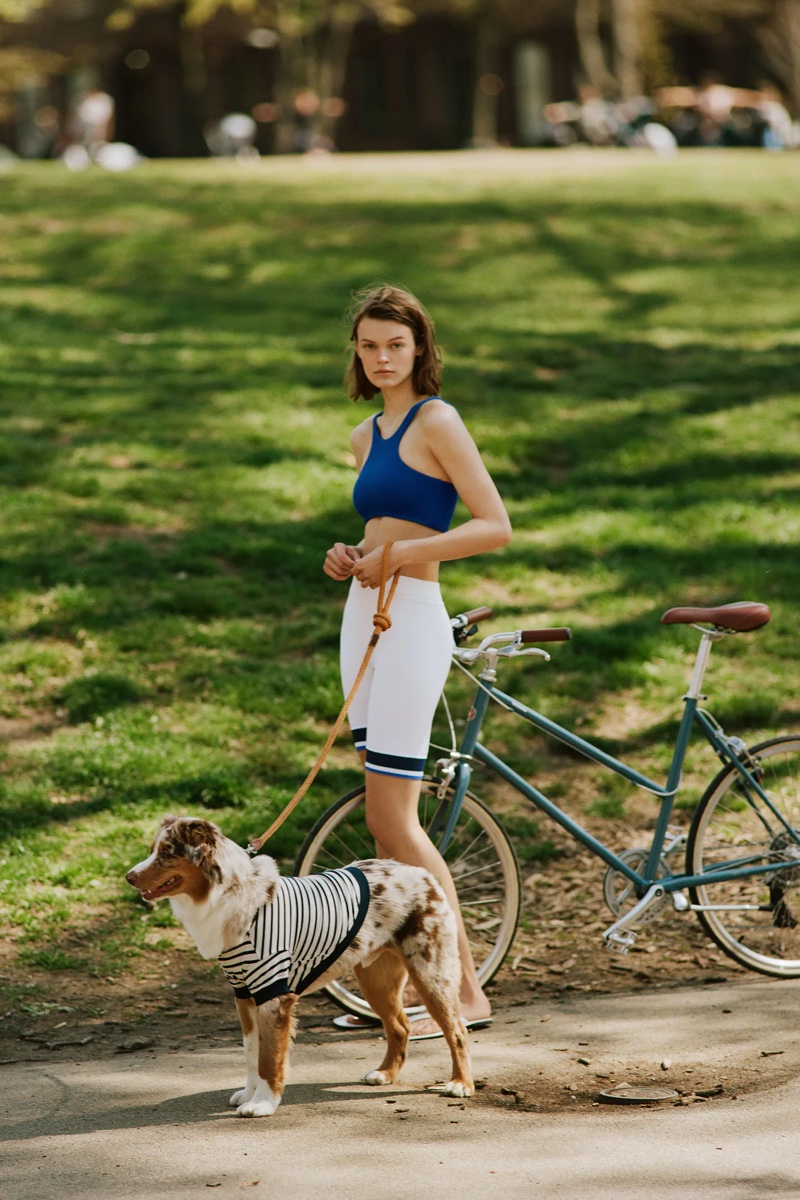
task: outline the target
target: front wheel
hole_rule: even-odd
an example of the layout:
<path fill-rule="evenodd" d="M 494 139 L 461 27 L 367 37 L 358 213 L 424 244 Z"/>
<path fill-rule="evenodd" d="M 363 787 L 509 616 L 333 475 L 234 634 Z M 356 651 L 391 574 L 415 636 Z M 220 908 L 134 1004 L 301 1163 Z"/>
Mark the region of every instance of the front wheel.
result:
<path fill-rule="evenodd" d="M 747 968 L 780 978 L 800 977 L 800 743 L 800 735 L 788 735 L 758 744 L 748 750 L 753 766 L 749 768 L 768 798 L 768 804 L 733 765 L 722 769 L 702 797 L 693 818 L 687 844 L 686 870 L 688 874 L 709 873 L 709 882 L 690 890 L 691 903 L 702 906 L 697 915 L 705 930 L 724 952 Z M 711 876 L 724 865 L 765 866 L 785 861 L 785 869 L 714 883 Z"/>
<path fill-rule="evenodd" d="M 471 793 L 467 793 L 450 842 L 443 855 L 453 878 L 479 979 L 484 986 L 495 974 L 512 944 L 518 921 L 520 902 L 520 882 L 516 856 L 505 832 L 490 810 Z M 294 867 L 294 875 L 305 875 L 338 868 L 359 859 L 375 857 L 375 846 L 365 820 L 365 794 L 363 785 L 342 798 L 322 814 L 303 844 Z M 360 1016 L 372 1016 L 372 1009 L 360 993 L 354 976 L 346 976 L 332 983 L 325 989 L 334 1001 L 348 1011 Z M 427 829 L 439 806 L 436 780 L 425 779 L 422 784 L 419 815 L 423 828 Z"/>

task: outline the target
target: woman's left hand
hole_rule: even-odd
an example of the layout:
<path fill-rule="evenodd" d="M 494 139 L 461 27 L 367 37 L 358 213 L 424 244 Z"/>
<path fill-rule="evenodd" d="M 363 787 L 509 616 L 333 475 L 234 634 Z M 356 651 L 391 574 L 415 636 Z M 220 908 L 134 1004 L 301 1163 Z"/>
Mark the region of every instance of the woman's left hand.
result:
<path fill-rule="evenodd" d="M 355 563 L 352 568 L 352 575 L 358 580 L 362 587 L 377 588 L 380 584 L 384 550 L 384 546 L 380 546 L 364 556 Z M 399 549 L 399 543 L 394 543 L 389 552 L 388 570 L 387 578 L 391 577 L 402 565 Z"/>

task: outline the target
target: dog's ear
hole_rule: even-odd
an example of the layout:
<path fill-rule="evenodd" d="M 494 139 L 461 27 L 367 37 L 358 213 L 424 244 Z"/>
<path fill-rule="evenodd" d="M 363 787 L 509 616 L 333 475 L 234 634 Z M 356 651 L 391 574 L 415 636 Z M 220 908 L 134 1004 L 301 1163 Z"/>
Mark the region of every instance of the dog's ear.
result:
<path fill-rule="evenodd" d="M 173 815 L 167 815 L 161 820 L 150 845 L 151 854 L 155 851 L 156 847 L 165 831 L 169 829 L 179 818 Z"/>
<path fill-rule="evenodd" d="M 185 847 L 185 855 L 188 860 L 200 868 L 209 879 L 220 881 L 223 875 L 217 861 L 217 849 L 221 835 L 217 827 L 210 822 L 202 819 L 191 819 L 184 822 L 181 831 Z"/>

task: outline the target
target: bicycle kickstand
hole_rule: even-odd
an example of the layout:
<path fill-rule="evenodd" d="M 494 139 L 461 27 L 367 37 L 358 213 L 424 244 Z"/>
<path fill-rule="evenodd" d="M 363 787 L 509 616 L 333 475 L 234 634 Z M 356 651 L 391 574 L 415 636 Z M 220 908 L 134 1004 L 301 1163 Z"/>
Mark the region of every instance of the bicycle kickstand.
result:
<path fill-rule="evenodd" d="M 651 886 L 642 899 L 612 925 L 602 933 L 602 937 L 607 949 L 623 954 L 627 953 L 635 943 L 639 925 L 650 908 L 654 905 L 664 903 L 665 891 L 662 885 L 656 883 Z"/>

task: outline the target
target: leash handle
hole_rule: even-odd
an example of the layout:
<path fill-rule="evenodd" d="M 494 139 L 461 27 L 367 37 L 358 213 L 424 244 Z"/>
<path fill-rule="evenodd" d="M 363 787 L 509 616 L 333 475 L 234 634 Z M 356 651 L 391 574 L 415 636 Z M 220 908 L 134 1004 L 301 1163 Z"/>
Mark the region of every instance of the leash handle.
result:
<path fill-rule="evenodd" d="M 261 836 L 250 841 L 247 847 L 247 853 L 254 857 L 292 813 L 306 793 L 319 772 L 344 722 L 346 715 L 363 679 L 372 655 L 382 633 L 389 629 L 392 623 L 388 611 L 392 602 L 400 576 L 396 571 L 387 595 L 386 590 L 389 576 L 388 571 L 389 557 L 393 542 L 388 540 L 383 547 L 377 608 L 372 619 L 374 628 L 356 679 L 342 707 L 323 748 L 302 785 L 268 829 Z"/>

